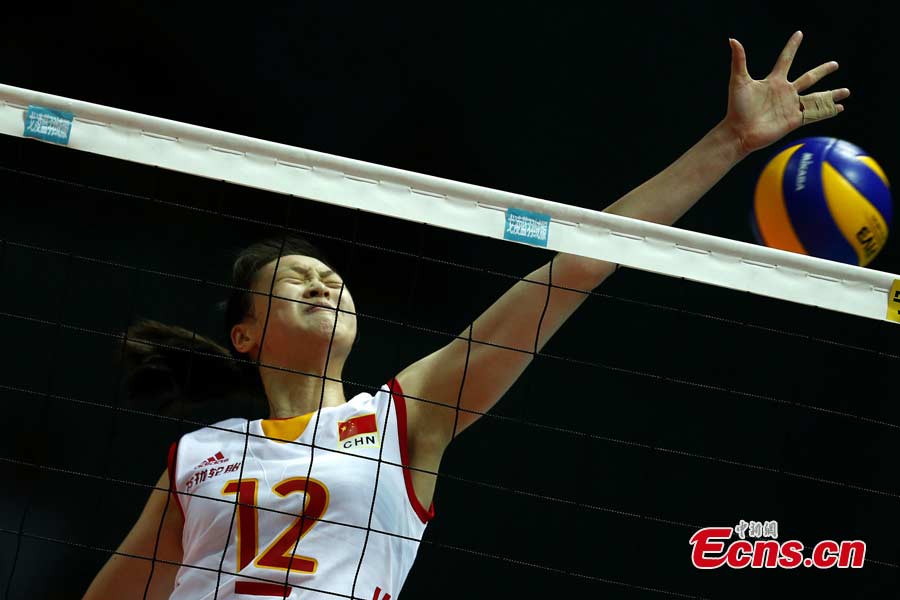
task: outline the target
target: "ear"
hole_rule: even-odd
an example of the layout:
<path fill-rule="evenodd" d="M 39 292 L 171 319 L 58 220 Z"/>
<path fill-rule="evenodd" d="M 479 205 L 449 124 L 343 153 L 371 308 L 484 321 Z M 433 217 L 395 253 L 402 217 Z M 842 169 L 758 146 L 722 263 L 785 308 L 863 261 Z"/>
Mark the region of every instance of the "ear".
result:
<path fill-rule="evenodd" d="M 230 333 L 231 342 L 234 347 L 239 353 L 246 354 L 255 346 L 255 339 L 253 335 L 253 330 L 251 326 L 245 322 L 243 322 L 233 326 Z"/>

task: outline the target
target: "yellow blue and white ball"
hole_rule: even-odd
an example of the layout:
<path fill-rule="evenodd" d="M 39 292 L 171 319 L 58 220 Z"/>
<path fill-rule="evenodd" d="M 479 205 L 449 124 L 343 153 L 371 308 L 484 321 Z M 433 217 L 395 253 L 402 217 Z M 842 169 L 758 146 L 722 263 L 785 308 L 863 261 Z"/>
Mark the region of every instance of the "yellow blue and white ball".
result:
<path fill-rule="evenodd" d="M 888 178 L 876 161 L 859 147 L 846 141 L 828 137 L 812 137 L 799 140 L 780 151 L 768 162 L 757 181 L 754 197 L 752 224 L 757 241 L 767 246 L 860 266 L 868 264 L 885 245 L 892 216 L 892 204 Z"/>

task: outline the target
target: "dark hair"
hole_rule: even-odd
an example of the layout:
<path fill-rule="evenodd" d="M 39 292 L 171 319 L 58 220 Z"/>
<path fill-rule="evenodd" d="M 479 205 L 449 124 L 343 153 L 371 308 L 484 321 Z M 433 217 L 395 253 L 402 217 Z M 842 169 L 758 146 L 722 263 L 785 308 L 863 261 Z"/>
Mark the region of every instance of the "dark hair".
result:
<path fill-rule="evenodd" d="M 212 399 L 222 401 L 233 410 L 247 411 L 248 401 L 252 413 L 265 408 L 265 396 L 258 370 L 246 356 L 237 352 L 230 341 L 230 329 L 246 317 L 251 307 L 254 281 L 260 269 L 281 256 L 300 255 L 316 258 L 333 269 L 320 251 L 305 239 L 298 237 L 264 239 L 238 252 L 232 268 L 231 283 L 232 290 L 227 300 L 219 305 L 224 309 L 224 324 L 228 349 L 209 338 L 180 327 L 165 324 L 152 320 L 141 320 L 128 328 L 121 356 L 124 375 L 125 394 L 132 404 L 155 406 L 157 412 L 169 414 Z"/>
<path fill-rule="evenodd" d="M 165 324 L 151 320 L 142 320 L 129 327 L 122 352 L 123 382 L 128 400 L 133 404 L 152 407 L 157 412 L 169 414 L 178 409 L 178 403 L 198 403 L 213 397 L 224 396 L 246 388 L 244 371 L 225 348 L 210 339 L 180 327 Z"/>
<path fill-rule="evenodd" d="M 232 291 L 225 304 L 224 333 L 233 356 L 241 356 L 230 342 L 232 327 L 242 321 L 248 314 L 252 306 L 253 287 L 256 276 L 261 268 L 282 256 L 297 255 L 307 256 L 319 260 L 333 270 L 334 268 L 317 248 L 305 239 L 295 236 L 284 238 L 272 238 L 255 243 L 241 251 L 234 262 L 231 279 Z"/>

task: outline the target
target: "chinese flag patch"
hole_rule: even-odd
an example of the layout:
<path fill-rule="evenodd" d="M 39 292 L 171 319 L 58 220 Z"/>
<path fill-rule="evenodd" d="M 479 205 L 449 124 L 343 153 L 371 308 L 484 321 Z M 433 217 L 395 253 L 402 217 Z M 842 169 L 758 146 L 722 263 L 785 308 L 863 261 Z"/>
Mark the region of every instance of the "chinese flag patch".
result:
<path fill-rule="evenodd" d="M 369 414 L 351 418 L 346 421 L 339 421 L 338 425 L 339 441 L 343 441 L 349 438 L 368 433 L 377 433 L 376 414 Z"/>

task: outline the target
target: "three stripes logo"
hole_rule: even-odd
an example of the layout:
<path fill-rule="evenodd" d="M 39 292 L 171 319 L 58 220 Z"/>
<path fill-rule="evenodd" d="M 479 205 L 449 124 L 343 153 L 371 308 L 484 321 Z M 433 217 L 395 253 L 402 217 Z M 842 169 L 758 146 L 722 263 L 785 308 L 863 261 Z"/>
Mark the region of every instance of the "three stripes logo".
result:
<path fill-rule="evenodd" d="M 228 460 L 220 450 L 215 455 L 211 456 L 201 463 L 194 468 L 196 469 L 203 468 L 221 464 L 228 462 Z"/>

